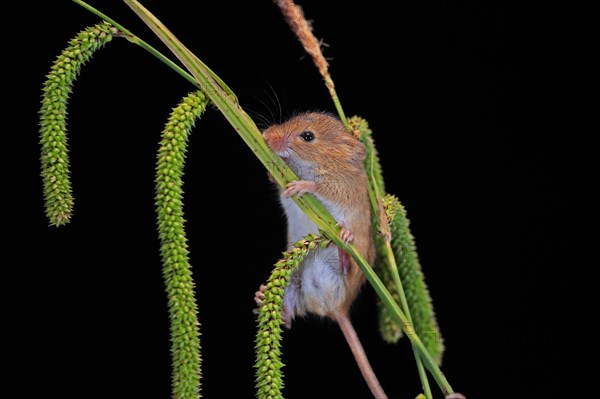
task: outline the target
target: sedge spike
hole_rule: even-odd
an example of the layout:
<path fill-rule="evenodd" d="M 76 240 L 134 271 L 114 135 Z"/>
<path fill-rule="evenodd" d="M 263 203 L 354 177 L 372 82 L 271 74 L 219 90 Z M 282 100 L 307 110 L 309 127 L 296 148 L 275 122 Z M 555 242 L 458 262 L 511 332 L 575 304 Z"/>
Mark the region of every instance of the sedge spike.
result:
<path fill-rule="evenodd" d="M 444 350 L 444 346 L 433 308 L 430 294 L 428 290 L 417 254 L 414 238 L 410 232 L 409 223 L 405 209 L 395 196 L 387 195 L 384 199 L 384 206 L 391 225 L 392 239 L 392 246 L 397 263 L 401 281 L 403 282 L 406 298 L 411 313 L 414 330 L 421 339 L 426 348 L 438 365 L 440 364 Z"/>
<path fill-rule="evenodd" d="M 67 142 L 67 104 L 69 96 L 72 92 L 73 84 L 80 72 L 81 68 L 92 56 L 99 49 L 105 46 L 119 31 L 107 22 L 103 22 L 87 28 L 76 35 L 56 59 L 51 68 L 44 85 L 40 113 L 41 175 L 43 179 L 45 206 L 45 211 L 51 225 L 60 226 L 69 222 L 72 214 L 73 202 Z"/>
<path fill-rule="evenodd" d="M 282 317 L 283 297 L 292 271 L 297 268 L 309 252 L 319 246 L 323 247 L 328 245 L 330 241 L 316 235 L 312 234 L 294 244 L 293 248 L 283 253 L 283 257 L 276 263 L 263 292 L 264 297 L 258 311 L 258 331 L 256 337 L 256 362 L 255 360 L 257 399 L 283 399 L 282 391 L 283 385 L 283 375 L 281 370 L 284 365 L 281 360 L 281 338 L 283 321 Z"/>
<path fill-rule="evenodd" d="M 365 144 L 366 149 L 365 166 L 367 174 L 371 185 L 376 185 L 377 191 L 383 194 L 385 190 L 383 175 L 378 153 L 374 145 L 372 138 L 373 134 L 366 120 L 357 116 L 353 116 L 348 119 L 349 126 L 354 135 Z"/>
<path fill-rule="evenodd" d="M 183 174 L 189 134 L 196 121 L 206 109 L 208 98 L 201 92 L 197 91 L 189 94 L 172 112 L 163 131 L 157 158 L 156 179 L 156 195 L 155 200 L 163 266 L 163 275 L 167 292 L 170 321 L 172 368 L 172 399 L 196 399 L 200 397 L 201 362 L 200 351 L 199 327 L 192 275 L 192 271 L 189 261 L 187 240 L 184 228 L 183 199 Z"/>
<path fill-rule="evenodd" d="M 383 254 L 385 250 L 385 242 L 381 234 L 375 234 L 374 240 L 376 245 L 378 258 L 376 260 L 375 267 L 383 282 L 393 298 L 400 307 L 401 301 L 398 290 L 396 288 L 392 271 L 389 266 L 386 258 Z M 388 308 L 384 305 L 382 301 L 378 299 L 377 303 L 378 311 L 379 331 L 384 341 L 391 344 L 397 343 L 404 334 L 401 325 L 395 321 Z M 402 265 L 398 264 L 398 271 L 405 291 L 411 292 L 411 287 L 408 286 L 409 283 L 404 280 L 401 271 Z M 384 207 L 388 220 L 394 220 L 389 217 L 388 208 Z M 411 313 L 414 308 L 410 307 Z M 401 261 L 396 258 L 397 263 Z"/>

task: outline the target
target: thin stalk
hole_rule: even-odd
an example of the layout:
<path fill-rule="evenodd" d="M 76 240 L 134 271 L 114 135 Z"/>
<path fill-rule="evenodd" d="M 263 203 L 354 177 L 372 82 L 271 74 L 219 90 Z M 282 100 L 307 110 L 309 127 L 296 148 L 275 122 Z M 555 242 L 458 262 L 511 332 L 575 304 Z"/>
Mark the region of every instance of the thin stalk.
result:
<path fill-rule="evenodd" d="M 328 74 L 325 78 L 325 82 L 339 117 L 347 131 L 350 131 L 350 127 L 338 96 L 332 79 Z"/>
<path fill-rule="evenodd" d="M 167 46 L 193 75 L 200 84 L 203 90 L 217 107 L 280 185 L 285 186 L 292 181 L 298 180 L 297 176 L 292 172 L 282 159 L 270 150 L 254 122 L 241 108 L 238 104 L 233 102 L 207 72 L 203 64 L 199 63 L 196 56 L 189 51 L 164 25 L 138 2 L 134 0 L 124 0 Z M 336 222 L 319 201 L 311 195 L 306 195 L 295 199 L 299 205 L 311 219 L 318 221 L 317 225 L 322 226 L 323 230 L 336 236 L 340 229 L 336 227 Z"/>
<path fill-rule="evenodd" d="M 391 245 L 389 240 L 385 240 L 385 249 L 388 265 L 392 272 L 392 276 L 394 283 L 396 286 L 401 303 L 402 308 L 404 311 L 409 322 L 413 325 L 412 318 L 410 310 L 399 274 L 396 262 Z M 421 358 L 418 352 L 417 352 L 413 346 L 413 350 L 418 371 L 419 377 L 421 381 L 424 392 L 427 399 L 432 399 L 433 397 L 426 372 Z"/>
<path fill-rule="evenodd" d="M 123 26 L 105 14 L 81 0 L 71 0 L 74 2 L 101 18 L 115 27 L 122 33 L 122 37 L 126 38 L 130 42 L 137 45 L 146 50 L 161 61 L 198 88 L 200 88 L 199 83 L 189 73 L 165 56 L 152 46 L 131 32 Z M 229 96 L 237 103 L 237 99 L 230 88 L 207 66 L 200 60 L 196 57 L 197 61 L 202 64 L 209 74 Z"/>
<path fill-rule="evenodd" d="M 404 312 L 400 308 L 383 283 L 376 275 L 371 267 L 353 245 L 350 246 L 344 245 L 337 235 L 333 240 L 336 244 L 341 247 L 352 256 L 364 272 L 367 279 L 385 305 L 392 310 L 391 314 L 402 327 L 405 333 L 412 345 L 423 361 L 425 365 L 438 384 L 445 396 L 454 393 L 446 378 L 416 333 L 411 323 Z"/>
<path fill-rule="evenodd" d="M 375 161 L 374 151 L 371 151 L 371 176 L 369 176 L 370 183 L 368 187 L 369 195 L 372 207 L 372 211 L 379 215 L 377 219 L 379 222 L 379 231 L 385 244 L 385 254 L 388 266 L 391 270 L 392 278 L 396 287 L 401 304 L 407 318 L 411 325 L 413 325 L 412 317 L 403 286 L 400 277 L 396 261 L 391 244 L 391 235 L 389 221 L 385 214 L 382 203 L 383 199 L 383 194 L 379 186 L 373 173 L 375 169 L 373 165 Z M 413 351 L 419 376 L 426 399 L 432 399 L 433 397 L 427 375 L 421 357 L 413 346 Z M 369 145 L 374 146 L 373 141 L 369 138 Z"/>
<path fill-rule="evenodd" d="M 194 77 L 161 53 L 149 44 L 132 33 L 122 25 L 95 8 L 81 0 L 71 0 L 74 2 L 117 28 L 128 41 L 141 47 L 157 58 L 191 83 L 200 89 L 200 85 L 196 81 Z"/>
<path fill-rule="evenodd" d="M 281 158 L 271 151 L 266 144 L 254 122 L 227 93 L 224 88 L 220 86 L 207 67 L 192 53 L 152 14 L 135 0 L 123 0 L 143 20 L 184 65 L 194 77 L 194 85 L 199 86 L 217 107 L 280 185 L 285 186 L 290 182 L 298 179 Z M 353 257 L 384 304 L 391 310 L 391 314 L 403 328 L 412 345 L 418 352 L 445 395 L 453 393 L 451 386 L 415 332 L 405 314 L 396 303 L 385 286 L 375 273 L 364 257 L 359 253 L 354 244 L 347 245 L 339 236 L 340 229 L 331 215 L 313 195 L 305 195 L 294 200 L 307 216 L 337 245 Z M 92 11 L 89 6 L 85 8 L 111 23 L 104 14 Z M 83 2 L 79 0 L 72 0 L 83 6 Z"/>
<path fill-rule="evenodd" d="M 412 317 L 403 286 L 400 277 L 396 261 L 391 244 L 391 238 L 389 222 L 385 214 L 381 205 L 383 200 L 383 194 L 378 186 L 374 175 L 370 175 L 369 194 L 373 210 L 379 213 L 380 217 L 378 219 L 380 224 L 379 229 L 382 234 L 385 245 L 385 255 L 387 260 L 388 266 L 391 270 L 392 278 L 396 287 L 402 308 L 404 311 L 409 322 L 413 325 Z M 421 357 L 413 346 L 413 351 L 419 376 L 426 399 L 432 399 L 433 397 L 428 379 Z M 374 150 L 372 154 L 371 162 L 374 163 Z M 374 171 L 373 166 L 370 171 Z M 372 140 L 369 144 L 373 145 Z"/>

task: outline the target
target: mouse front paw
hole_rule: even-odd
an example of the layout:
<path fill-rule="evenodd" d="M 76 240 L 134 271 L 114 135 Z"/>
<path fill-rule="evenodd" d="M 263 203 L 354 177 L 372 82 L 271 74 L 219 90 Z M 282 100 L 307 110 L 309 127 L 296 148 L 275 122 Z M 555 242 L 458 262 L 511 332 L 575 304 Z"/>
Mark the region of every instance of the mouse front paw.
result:
<path fill-rule="evenodd" d="M 341 229 L 340 233 L 340 237 L 345 244 L 346 244 L 350 243 L 354 241 L 354 236 L 352 232 L 347 228 L 343 222 L 338 222 L 337 224 Z"/>
<path fill-rule="evenodd" d="M 302 196 L 303 194 L 310 193 L 314 193 L 317 187 L 317 183 L 313 181 L 300 180 L 298 181 L 293 181 L 288 184 L 282 194 L 283 197 L 288 198 L 294 195 Z"/>
<path fill-rule="evenodd" d="M 264 298 L 265 298 L 264 292 L 266 291 L 267 287 L 263 284 L 261 284 L 258 291 L 255 292 L 254 300 L 257 306 L 253 311 L 254 314 L 258 314 L 261 307 L 262 307 Z"/>

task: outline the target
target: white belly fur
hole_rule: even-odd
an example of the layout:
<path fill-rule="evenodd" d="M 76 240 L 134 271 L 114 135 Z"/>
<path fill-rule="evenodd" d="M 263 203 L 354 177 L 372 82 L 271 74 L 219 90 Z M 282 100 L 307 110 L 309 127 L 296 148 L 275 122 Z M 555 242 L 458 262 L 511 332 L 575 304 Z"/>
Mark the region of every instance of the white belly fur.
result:
<path fill-rule="evenodd" d="M 304 238 L 306 235 L 311 233 L 318 234 L 318 227 L 298 206 L 292 199 L 286 198 L 281 198 L 281 202 L 287 218 L 288 240 L 288 250 L 296 242 Z"/>
<path fill-rule="evenodd" d="M 290 322 L 296 315 L 301 316 L 307 313 L 315 313 L 323 316 L 332 313 L 335 309 L 339 309 L 346 295 L 345 279 L 341 272 L 338 248 L 332 245 L 327 248 L 320 248 L 312 251 L 292 274 L 289 285 L 285 292 L 284 301 L 286 317 Z M 282 198 L 281 202 L 286 214 L 288 225 L 288 244 L 290 248 L 296 242 L 308 234 L 313 233 L 318 234 L 318 228 L 300 209 L 292 199 Z"/>

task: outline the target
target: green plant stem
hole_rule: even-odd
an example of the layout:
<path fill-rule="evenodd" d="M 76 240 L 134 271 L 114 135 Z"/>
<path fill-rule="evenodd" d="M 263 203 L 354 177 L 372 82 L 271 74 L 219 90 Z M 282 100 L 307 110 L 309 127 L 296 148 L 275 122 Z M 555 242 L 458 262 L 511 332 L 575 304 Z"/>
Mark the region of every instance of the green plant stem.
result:
<path fill-rule="evenodd" d="M 407 337 L 422 359 L 424 363 L 438 384 L 443 393 L 447 395 L 454 393 L 446 378 L 414 330 L 412 324 L 408 319 L 406 315 L 400 308 L 389 292 L 370 266 L 358 251 L 352 246 L 343 245 L 338 236 L 331 237 L 336 244 L 341 247 L 352 256 L 364 272 L 367 279 L 385 305 L 392 310 L 391 314 L 402 327 Z"/>
<path fill-rule="evenodd" d="M 198 63 L 196 57 L 155 17 L 135 0 L 124 0 L 171 50 L 199 82 L 203 90 L 217 107 L 280 185 L 285 186 L 292 181 L 299 179 L 287 166 L 282 159 L 270 150 L 257 127 L 250 117 L 242 110 L 240 106 L 232 101 L 215 81 L 209 75 L 202 64 Z M 337 235 L 340 229 L 336 226 L 336 222 L 319 201 L 311 195 L 294 198 L 303 211 L 325 231 L 332 235 Z"/>
<path fill-rule="evenodd" d="M 226 118 L 279 184 L 284 187 L 290 182 L 299 179 L 281 159 L 269 149 L 255 124 L 247 114 L 226 93 L 208 71 L 207 67 L 202 63 L 153 15 L 138 2 L 134 0 L 123 0 L 143 20 L 184 65 L 188 69 L 195 79 L 195 86 L 199 85 Z M 293 199 L 308 217 L 338 246 L 351 255 L 360 267 L 371 285 L 386 307 L 391 310 L 391 314 L 402 327 L 413 346 L 421 356 L 427 367 L 445 395 L 453 393 L 451 386 L 415 332 L 410 322 L 366 260 L 358 251 L 353 244 L 347 245 L 339 236 L 340 229 L 335 220 L 317 199 L 312 194 Z M 104 14 L 94 13 L 104 19 Z M 79 0 L 72 0 L 78 3 L 84 3 Z"/>
<path fill-rule="evenodd" d="M 122 36 L 130 42 L 139 46 L 147 51 L 187 80 L 188 81 L 200 89 L 200 86 L 196 79 L 186 71 L 149 44 L 131 32 L 123 26 L 105 14 L 81 0 L 71 0 L 112 25 L 122 33 Z M 225 92 L 237 102 L 235 96 L 229 87 L 209 68 L 198 59 L 196 58 L 197 61 L 203 64 L 209 74 L 225 91 Z"/>
<path fill-rule="evenodd" d="M 95 15 L 108 22 L 119 30 L 128 41 L 141 47 L 150 53 L 168 66 L 191 83 L 200 89 L 200 87 L 195 78 L 149 44 L 132 33 L 122 25 L 95 8 L 81 0 L 71 0 L 75 3 L 81 6 Z"/>
<path fill-rule="evenodd" d="M 379 184 L 380 180 L 375 175 L 375 155 L 373 139 L 366 137 L 366 145 L 371 147 L 369 152 L 371 155 L 370 164 L 371 176 L 368 177 L 370 182 L 368 189 L 370 199 L 373 212 L 381 217 L 373 218 L 378 221 L 379 226 L 374 226 L 379 232 L 384 243 L 384 249 L 387 265 L 391 272 L 393 281 L 400 299 L 401 305 L 405 313 L 407 320 L 413 325 L 412 318 L 399 272 L 393 250 L 391 246 L 391 238 L 389 222 L 385 216 L 382 204 L 383 200 L 382 184 Z M 413 346 L 413 351 L 421 384 L 427 399 L 433 398 L 427 375 L 420 355 Z"/>
<path fill-rule="evenodd" d="M 350 126 L 347 119 L 336 91 L 334 83 L 330 76 L 326 76 L 325 81 L 326 87 L 327 87 L 339 117 L 347 131 L 351 131 Z"/>
<path fill-rule="evenodd" d="M 388 265 L 391 271 L 392 277 L 401 302 L 401 306 L 405 313 L 407 319 L 412 326 L 413 322 L 410 309 L 400 277 L 396 261 L 391 244 L 391 238 L 389 234 L 385 234 L 383 238 L 385 245 L 384 247 Z M 413 346 L 413 351 L 419 376 L 426 399 L 432 399 L 433 397 L 427 375 L 421 357 Z M 383 200 L 383 194 L 380 190 L 373 175 L 370 178 L 372 182 L 368 188 L 373 190 L 373 195 L 369 195 L 372 202 L 372 208 L 382 212 L 381 204 Z M 389 221 L 382 214 L 378 221 L 386 226 L 379 231 L 386 232 L 390 231 Z"/>
<path fill-rule="evenodd" d="M 392 277 L 397 289 L 402 308 L 404 311 L 409 322 L 413 325 L 412 317 L 403 286 L 400 278 L 398 269 L 391 245 L 389 240 L 385 239 L 385 249 L 388 265 L 392 272 Z M 422 360 L 418 352 L 413 348 L 414 354 L 418 372 L 426 398 L 428 399 L 432 399 L 433 397 L 427 376 Z"/>

